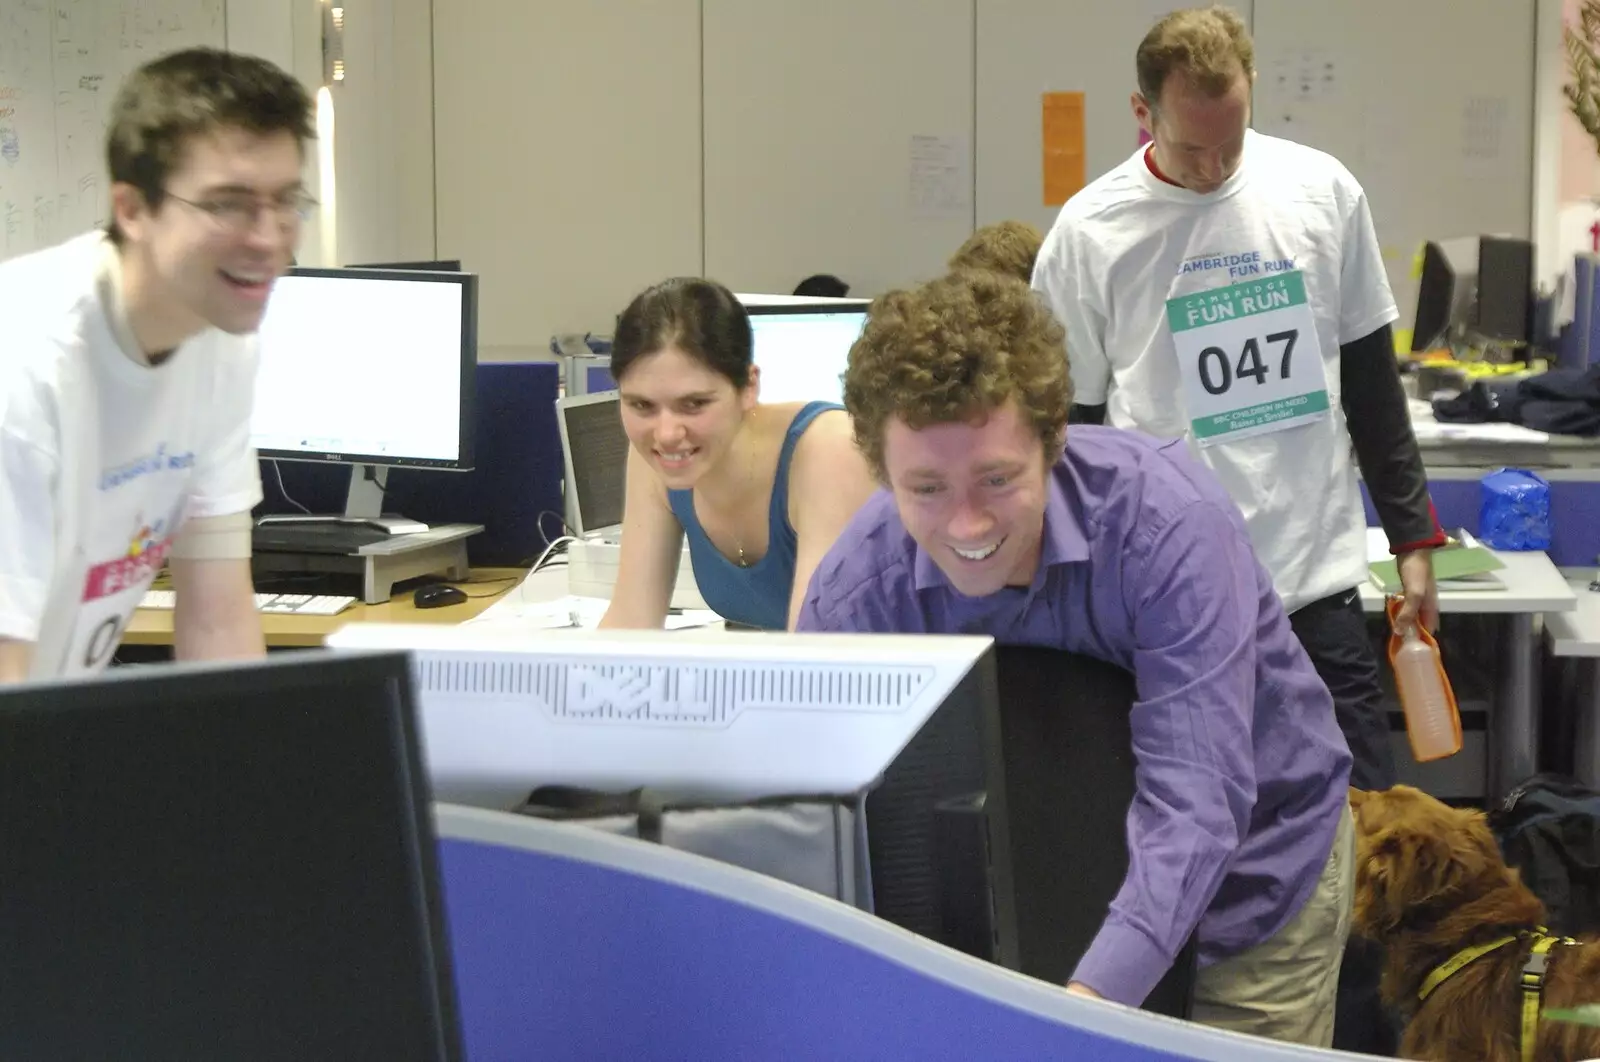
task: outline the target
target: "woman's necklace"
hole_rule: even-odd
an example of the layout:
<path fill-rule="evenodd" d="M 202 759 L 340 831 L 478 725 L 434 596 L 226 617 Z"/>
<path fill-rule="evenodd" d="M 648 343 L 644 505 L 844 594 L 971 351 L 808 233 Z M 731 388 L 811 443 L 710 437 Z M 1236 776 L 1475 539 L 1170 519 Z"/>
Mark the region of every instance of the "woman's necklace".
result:
<path fill-rule="evenodd" d="M 745 549 L 735 523 L 730 529 L 733 538 L 736 552 L 735 562 L 740 569 L 748 568 L 750 563 L 747 559 Z M 753 455 L 746 463 L 744 478 L 746 488 L 752 484 L 755 478 L 753 468 L 755 460 Z"/>

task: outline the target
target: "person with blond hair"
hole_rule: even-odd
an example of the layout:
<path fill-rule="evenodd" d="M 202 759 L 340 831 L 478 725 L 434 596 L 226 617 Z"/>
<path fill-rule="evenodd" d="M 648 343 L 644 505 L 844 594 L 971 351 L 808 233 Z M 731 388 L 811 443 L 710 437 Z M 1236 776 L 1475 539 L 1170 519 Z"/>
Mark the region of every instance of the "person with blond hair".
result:
<path fill-rule="evenodd" d="M 978 227 L 949 259 L 948 267 L 951 272 L 978 270 L 996 271 L 1029 282 L 1043 237 L 1037 228 L 1024 221 L 1006 220 Z"/>
<path fill-rule="evenodd" d="M 1072 394 L 1060 325 L 1024 282 L 993 272 L 952 275 L 875 300 L 843 380 L 856 444 L 882 485 L 836 540 L 811 580 L 796 629 L 809 631 L 989 634 L 1002 644 L 1046 646 L 1094 657 L 1132 672 L 1139 692 L 1130 717 L 1137 781 L 1126 824 L 1129 869 L 1100 929 L 1072 975 L 1069 991 L 1138 1006 L 1194 934 L 1200 957 L 1191 1016 L 1197 1021 L 1292 1042 L 1326 1046 L 1331 1040 L 1340 955 L 1349 931 L 1353 880 L 1353 829 L 1347 795 L 1351 756 L 1335 721 L 1332 700 L 1295 635 L 1236 506 L 1212 474 L 1179 443 L 1107 427 L 1066 425 Z"/>

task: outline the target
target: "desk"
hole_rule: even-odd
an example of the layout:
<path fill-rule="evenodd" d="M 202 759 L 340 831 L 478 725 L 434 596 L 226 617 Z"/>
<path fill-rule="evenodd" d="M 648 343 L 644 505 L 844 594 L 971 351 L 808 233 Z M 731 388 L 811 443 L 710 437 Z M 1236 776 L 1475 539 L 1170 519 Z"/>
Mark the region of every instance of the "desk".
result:
<path fill-rule="evenodd" d="M 474 618 L 515 588 L 527 574 L 525 569 L 511 568 L 472 569 L 468 582 L 457 584 L 471 597 L 461 604 L 430 609 L 417 609 L 412 602 L 412 592 L 406 591 L 381 604 L 373 605 L 356 604 L 335 616 L 313 616 L 267 613 L 260 615 L 268 648 L 308 648 L 321 646 L 326 635 L 348 624 L 364 622 L 456 624 Z M 171 646 L 173 642 L 173 610 L 137 609 L 130 619 L 122 639 L 124 645 Z"/>
<path fill-rule="evenodd" d="M 1499 617 L 1501 629 L 1496 644 L 1498 656 L 1490 712 L 1487 796 L 1495 800 L 1538 770 L 1539 716 L 1535 676 L 1539 649 L 1534 621 L 1537 614 L 1573 611 L 1578 601 L 1566 578 L 1544 552 L 1494 551 L 1506 567 L 1496 573 L 1505 585 L 1505 590 L 1440 591 L 1440 614 L 1473 614 Z M 1363 582 L 1359 590 L 1365 612 L 1383 613 L 1385 597 L 1369 582 Z M 1387 556 L 1387 546 L 1380 529 L 1369 528 L 1369 552 L 1374 560 Z"/>
<path fill-rule="evenodd" d="M 1430 403 L 1411 400 L 1409 406 L 1413 431 L 1425 464 L 1430 470 L 1447 468 L 1466 469 L 1476 475 L 1503 466 L 1571 471 L 1576 478 L 1590 481 L 1600 480 L 1600 440 L 1581 436 L 1547 434 L 1508 424 L 1443 424 L 1435 420 Z"/>

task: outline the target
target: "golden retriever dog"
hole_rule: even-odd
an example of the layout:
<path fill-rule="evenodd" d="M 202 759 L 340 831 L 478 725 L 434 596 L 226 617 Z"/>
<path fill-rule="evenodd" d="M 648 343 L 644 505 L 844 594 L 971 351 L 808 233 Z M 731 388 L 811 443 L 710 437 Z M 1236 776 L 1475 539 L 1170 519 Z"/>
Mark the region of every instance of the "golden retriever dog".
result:
<path fill-rule="evenodd" d="M 1520 1062 L 1524 995 L 1519 981 L 1546 910 L 1505 861 L 1482 812 L 1453 808 L 1410 786 L 1398 785 L 1382 792 L 1351 791 L 1357 850 L 1352 931 L 1386 946 L 1386 960 L 1380 988 L 1385 1002 L 1407 1017 L 1400 1057 L 1443 1062 Z M 1554 946 L 1548 956 L 1533 1057 L 1540 1062 L 1573 1062 L 1600 1057 L 1600 1029 L 1543 1017 L 1543 1010 L 1600 1002 L 1600 941 Z M 1429 975 L 1467 949 L 1509 937 L 1518 938 L 1466 963 L 1419 999 Z"/>

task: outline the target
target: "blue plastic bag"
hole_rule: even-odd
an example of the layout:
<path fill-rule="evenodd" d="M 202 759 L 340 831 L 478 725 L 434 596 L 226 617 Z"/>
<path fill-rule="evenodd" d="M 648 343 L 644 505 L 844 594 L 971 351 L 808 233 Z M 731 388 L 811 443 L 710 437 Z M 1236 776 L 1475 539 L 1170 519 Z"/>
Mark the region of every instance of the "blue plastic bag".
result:
<path fill-rule="evenodd" d="M 1501 468 L 1484 476 L 1481 482 L 1481 502 L 1478 536 L 1484 545 L 1501 550 L 1532 551 L 1548 550 L 1551 542 L 1550 484 L 1535 473 L 1521 469 Z"/>

